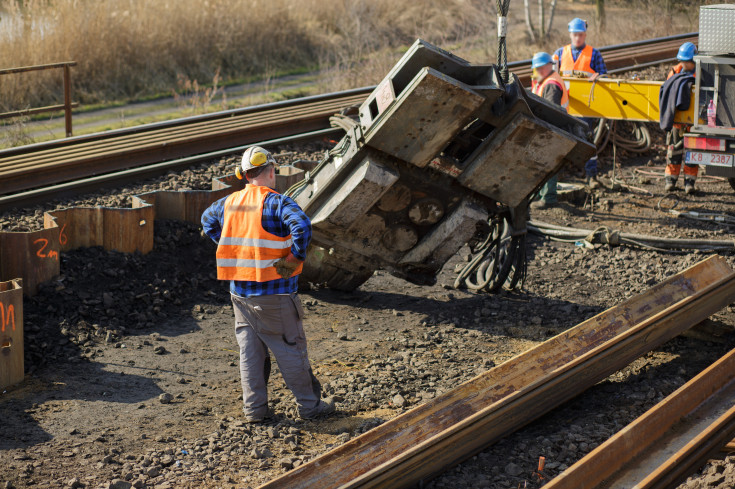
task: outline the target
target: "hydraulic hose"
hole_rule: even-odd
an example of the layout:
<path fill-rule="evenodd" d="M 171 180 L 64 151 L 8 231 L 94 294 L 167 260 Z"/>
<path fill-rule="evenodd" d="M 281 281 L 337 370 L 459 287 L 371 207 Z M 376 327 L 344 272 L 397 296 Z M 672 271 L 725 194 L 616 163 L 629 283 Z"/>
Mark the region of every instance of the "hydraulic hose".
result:
<path fill-rule="evenodd" d="M 610 121 L 601 118 L 594 130 L 594 143 L 597 148 L 597 154 L 601 153 L 610 141 L 616 146 L 631 152 L 643 153 L 649 150 L 651 145 L 651 136 L 650 131 L 644 122 L 628 122 L 634 126 L 632 133 L 633 138 L 621 135 L 616 121 Z"/>
<path fill-rule="evenodd" d="M 666 238 L 630 233 L 623 233 L 605 226 L 600 227 L 594 230 L 577 228 L 565 227 L 537 221 L 528 221 L 528 231 L 541 235 L 547 236 L 557 241 L 574 242 L 583 241 L 591 244 L 598 243 L 614 245 L 624 244 L 644 247 L 649 249 L 678 250 L 689 249 L 705 251 L 729 251 L 735 249 L 735 241 L 691 239 Z"/>

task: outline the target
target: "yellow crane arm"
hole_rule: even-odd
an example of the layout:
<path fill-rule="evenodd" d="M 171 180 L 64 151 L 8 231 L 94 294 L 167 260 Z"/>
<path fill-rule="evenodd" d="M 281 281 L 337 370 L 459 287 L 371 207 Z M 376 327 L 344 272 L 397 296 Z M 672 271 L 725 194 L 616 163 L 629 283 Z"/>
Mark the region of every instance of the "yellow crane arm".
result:
<path fill-rule="evenodd" d="M 659 100 L 659 91 L 664 82 L 656 81 L 643 81 L 600 78 L 593 83 L 586 79 L 574 78 L 563 78 L 569 93 L 569 102 L 568 111 L 571 115 L 587 117 L 650 122 L 658 122 L 660 117 Z M 694 87 L 692 91 L 690 108 L 686 111 L 677 112 L 675 116 L 675 123 L 694 124 Z"/>

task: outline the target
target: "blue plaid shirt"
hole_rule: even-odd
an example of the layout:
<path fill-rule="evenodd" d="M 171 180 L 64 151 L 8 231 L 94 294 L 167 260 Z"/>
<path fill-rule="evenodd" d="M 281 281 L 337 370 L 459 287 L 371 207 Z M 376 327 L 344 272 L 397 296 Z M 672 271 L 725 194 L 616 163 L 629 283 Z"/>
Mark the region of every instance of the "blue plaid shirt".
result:
<path fill-rule="evenodd" d="M 306 250 L 311 239 L 311 222 L 309 218 L 297 204 L 290 198 L 277 193 L 270 193 L 265 198 L 261 223 L 265 231 L 281 237 L 291 235 L 293 243 L 291 249 L 292 254 L 297 258 L 302 260 L 306 259 Z M 230 280 L 230 290 L 233 294 L 244 297 L 279 294 L 288 294 L 297 292 L 298 282 L 298 276 L 293 276 L 288 279 L 279 279 L 265 282 L 243 281 Z M 224 207 L 227 196 L 215 202 L 204 211 L 201 220 L 204 231 L 215 243 L 219 242 L 224 221 Z"/>
<path fill-rule="evenodd" d="M 601 54 L 596 48 L 592 48 L 592 56 L 590 66 L 594 72 L 601 74 L 606 74 L 607 72 L 605 64 Z M 572 57 L 575 62 L 578 59 L 579 55 L 586 46 L 585 44 L 579 48 L 571 47 Z M 561 62 L 564 47 L 560 48 L 554 53 L 558 58 Z"/>

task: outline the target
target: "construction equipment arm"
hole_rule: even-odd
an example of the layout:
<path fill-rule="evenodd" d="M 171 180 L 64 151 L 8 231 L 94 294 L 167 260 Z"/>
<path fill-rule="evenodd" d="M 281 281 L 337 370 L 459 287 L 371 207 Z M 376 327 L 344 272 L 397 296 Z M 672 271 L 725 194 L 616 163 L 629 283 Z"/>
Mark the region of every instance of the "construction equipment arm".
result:
<path fill-rule="evenodd" d="M 569 114 L 581 117 L 603 118 L 614 120 L 624 120 L 648 122 L 658 122 L 660 117 L 659 100 L 659 91 L 664 82 L 654 81 L 623 80 L 604 78 L 599 78 L 592 83 L 589 79 L 569 78 L 564 78 L 569 94 Z M 692 103 L 687 111 L 677 112 L 674 122 L 684 124 L 694 124 L 694 104 Z M 694 93 L 690 99 L 694 101 Z"/>

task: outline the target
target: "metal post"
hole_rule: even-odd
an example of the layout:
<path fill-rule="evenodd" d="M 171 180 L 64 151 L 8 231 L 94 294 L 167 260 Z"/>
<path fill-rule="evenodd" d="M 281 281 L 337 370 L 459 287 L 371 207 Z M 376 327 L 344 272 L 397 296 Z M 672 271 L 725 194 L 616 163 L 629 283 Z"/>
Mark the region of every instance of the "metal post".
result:
<path fill-rule="evenodd" d="M 63 66 L 64 80 L 64 101 L 65 121 L 66 137 L 72 137 L 72 111 L 71 92 L 70 69 L 70 65 L 66 64 Z"/>

